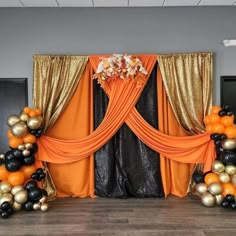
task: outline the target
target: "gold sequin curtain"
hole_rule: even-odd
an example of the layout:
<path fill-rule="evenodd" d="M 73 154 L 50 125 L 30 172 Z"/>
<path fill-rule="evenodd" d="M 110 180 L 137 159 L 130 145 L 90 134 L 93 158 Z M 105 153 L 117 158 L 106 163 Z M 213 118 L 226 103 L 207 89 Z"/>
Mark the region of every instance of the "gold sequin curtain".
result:
<path fill-rule="evenodd" d="M 43 114 L 44 122 L 44 134 L 51 128 L 65 108 L 75 91 L 86 66 L 88 60 L 88 56 L 73 56 L 39 55 L 33 55 L 34 63 L 34 75 L 33 98 L 33 103 L 35 107 L 41 108 Z M 43 163 L 46 173 L 46 178 L 42 186 L 47 190 L 49 196 L 49 200 L 55 199 L 56 193 L 56 189 L 50 174 L 47 167 L 46 163 Z"/>
<path fill-rule="evenodd" d="M 213 72 L 212 53 L 191 53 L 187 54 L 178 54 L 158 55 L 158 60 L 162 76 L 165 89 L 173 111 L 178 122 L 187 133 L 194 134 L 204 133 L 205 131 L 203 119 L 209 112 L 212 105 L 212 77 Z"/>

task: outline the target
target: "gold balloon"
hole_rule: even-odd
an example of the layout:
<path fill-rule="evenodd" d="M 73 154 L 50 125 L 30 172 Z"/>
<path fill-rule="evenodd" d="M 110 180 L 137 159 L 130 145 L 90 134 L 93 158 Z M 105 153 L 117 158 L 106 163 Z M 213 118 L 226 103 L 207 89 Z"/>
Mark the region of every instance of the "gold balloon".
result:
<path fill-rule="evenodd" d="M 45 196 L 44 196 L 38 201 L 41 203 L 45 203 L 47 201 L 47 197 Z"/>
<path fill-rule="evenodd" d="M 236 187 L 236 175 L 235 173 L 232 177 L 231 181 L 234 186 Z M 235 195 L 235 197 L 236 197 L 236 196 Z"/>
<path fill-rule="evenodd" d="M 7 193 L 11 192 L 11 187 L 10 183 L 6 182 L 2 182 L 0 185 L 0 191 L 3 193 Z"/>
<path fill-rule="evenodd" d="M 28 119 L 27 124 L 30 129 L 36 129 L 40 128 L 40 127 L 42 124 L 43 118 L 40 116 L 36 116 L 38 117 L 32 117 Z"/>
<path fill-rule="evenodd" d="M 16 115 L 11 115 L 13 116 L 9 116 L 7 119 L 7 125 L 10 127 L 14 125 L 16 123 L 20 121 L 19 117 Z"/>
<path fill-rule="evenodd" d="M 211 207 L 215 205 L 216 201 L 215 197 L 209 193 L 207 192 L 208 193 L 204 193 L 201 197 L 201 201 L 203 205 L 207 207 Z"/>
<path fill-rule="evenodd" d="M 208 187 L 208 191 L 213 195 L 218 195 L 222 193 L 222 186 L 218 183 L 211 183 Z"/>
<path fill-rule="evenodd" d="M 25 148 L 26 147 L 22 144 L 18 146 L 19 151 L 20 150 L 24 150 Z"/>
<path fill-rule="evenodd" d="M 25 203 L 28 199 L 28 192 L 25 190 L 21 190 L 17 192 L 14 197 L 15 202 L 20 203 L 18 204 L 22 204 Z"/>
<path fill-rule="evenodd" d="M 0 154 L 0 159 L 5 159 L 5 154 Z"/>
<path fill-rule="evenodd" d="M 212 172 L 216 173 L 220 173 L 224 171 L 225 169 L 225 168 L 224 164 L 220 161 L 217 160 L 213 162 L 212 167 Z"/>
<path fill-rule="evenodd" d="M 204 183 L 200 183 L 196 184 L 195 188 L 197 192 L 197 193 L 202 194 L 206 192 L 207 192 L 207 185 Z"/>
<path fill-rule="evenodd" d="M 14 202 L 12 206 L 13 210 L 16 211 L 20 211 L 22 207 L 22 205 L 16 202 Z"/>
<path fill-rule="evenodd" d="M 216 200 L 216 204 L 218 205 L 221 205 L 222 200 L 223 202 L 224 196 L 220 194 L 215 196 Z"/>
<path fill-rule="evenodd" d="M 48 203 L 42 203 L 40 208 L 42 212 L 43 210 L 43 212 L 47 211 L 49 206 L 48 207 Z"/>
<path fill-rule="evenodd" d="M 11 194 L 7 193 L 3 194 L 0 198 L 0 205 L 4 202 L 6 201 L 10 203 L 11 205 L 13 202 L 13 196 Z"/>
<path fill-rule="evenodd" d="M 30 143 L 26 143 L 25 146 L 26 149 L 31 149 L 32 148 L 32 144 Z"/>
<path fill-rule="evenodd" d="M 228 183 L 230 181 L 230 177 L 228 173 L 224 172 L 219 174 L 219 179 L 221 183 Z"/>
<path fill-rule="evenodd" d="M 18 192 L 24 189 L 25 188 L 21 185 L 16 185 L 18 186 L 14 186 L 11 190 L 11 194 L 14 195 Z"/>
<path fill-rule="evenodd" d="M 35 210 L 39 210 L 41 208 L 41 204 L 39 203 L 34 203 L 33 208 Z"/>
<path fill-rule="evenodd" d="M 22 155 L 25 156 L 29 156 L 30 155 L 30 151 L 26 149 L 22 151 Z"/>
<path fill-rule="evenodd" d="M 12 126 L 11 130 L 12 134 L 17 137 L 22 137 L 26 135 L 28 131 L 27 125 L 25 124 L 26 123 L 21 121 L 16 123 Z"/>
<path fill-rule="evenodd" d="M 20 120 L 25 121 L 26 121 L 30 118 L 29 117 L 26 113 L 21 113 L 20 118 L 19 116 Z"/>
<path fill-rule="evenodd" d="M 227 165 L 225 169 L 226 170 L 224 171 L 230 175 L 232 175 L 236 173 L 236 166 L 234 165 Z"/>
<path fill-rule="evenodd" d="M 222 141 L 221 144 L 223 149 L 226 150 L 232 150 L 236 148 L 236 139 L 226 139 Z"/>

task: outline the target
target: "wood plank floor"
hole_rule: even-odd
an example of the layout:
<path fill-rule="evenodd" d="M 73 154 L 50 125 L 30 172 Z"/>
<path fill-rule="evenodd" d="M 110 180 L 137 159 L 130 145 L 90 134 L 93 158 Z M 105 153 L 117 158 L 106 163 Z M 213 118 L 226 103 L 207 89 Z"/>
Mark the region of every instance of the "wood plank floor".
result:
<path fill-rule="evenodd" d="M 72 198 L 58 199 L 50 204 L 50 208 L 48 212 L 27 212 L 21 211 L 12 215 L 7 219 L 0 219 L 0 235 L 8 236 L 17 235 L 56 235 L 105 236 L 129 236 L 133 235 L 140 236 L 182 236 L 186 235 L 195 236 L 232 236 L 236 234 L 236 211 L 224 209 L 220 207 L 208 208 L 202 206 L 199 199 L 193 196 L 183 198 L 171 197 L 164 199 L 153 198 L 139 199 L 132 198 L 126 199 L 116 199 L 98 198 L 92 199 L 88 198 L 84 199 Z"/>

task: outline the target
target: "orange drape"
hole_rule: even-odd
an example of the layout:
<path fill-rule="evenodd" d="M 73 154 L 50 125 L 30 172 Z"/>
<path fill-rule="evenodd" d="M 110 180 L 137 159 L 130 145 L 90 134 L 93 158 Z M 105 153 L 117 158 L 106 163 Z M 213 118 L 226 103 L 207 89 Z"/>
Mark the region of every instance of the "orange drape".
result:
<path fill-rule="evenodd" d="M 37 154 L 37 158 L 42 161 L 57 163 L 69 163 L 84 159 L 104 145 L 115 133 L 125 121 L 128 125 L 139 138 L 152 149 L 173 160 L 174 160 L 186 163 L 205 163 L 205 169 L 210 169 L 211 164 L 215 157 L 214 152 L 214 144 L 207 133 L 203 134 L 186 137 L 178 137 L 166 135 L 160 132 L 148 124 L 141 116 L 134 107 L 140 95 L 145 83 L 141 86 L 137 86 L 136 81 L 134 80 L 125 81 L 121 79 L 117 79 L 104 86 L 104 89 L 110 98 L 106 114 L 102 122 L 96 130 L 88 136 L 78 139 L 62 140 L 46 136 L 42 136 L 38 141 L 39 150 Z M 150 73 L 156 61 L 156 56 L 144 56 L 139 56 L 146 70 Z M 99 56 L 90 56 L 90 62 L 95 70 L 100 61 Z"/>
<path fill-rule="evenodd" d="M 162 180 L 163 187 L 165 195 L 172 194 L 177 196 L 182 197 L 186 195 L 194 164 L 183 163 L 173 160 L 169 159 L 162 155 L 160 155 L 161 172 Z M 159 130 L 164 133 L 169 135 L 180 136 L 190 136 L 183 129 L 179 124 L 176 119 L 168 99 L 164 88 L 161 73 L 159 69 L 157 75 L 158 112 L 158 120 Z"/>
<path fill-rule="evenodd" d="M 48 136 L 55 138 L 68 140 L 86 137 L 93 129 L 93 84 L 91 79 L 93 72 L 90 62 L 88 63 L 82 76 L 79 84 L 74 94 L 69 103 L 54 125 L 48 132 Z M 94 197 L 94 165 L 93 154 L 89 155 L 85 159 L 71 163 L 58 164 L 48 163 L 48 167 L 56 187 L 58 197 L 74 196 L 79 197 L 85 197 L 87 196 Z"/>

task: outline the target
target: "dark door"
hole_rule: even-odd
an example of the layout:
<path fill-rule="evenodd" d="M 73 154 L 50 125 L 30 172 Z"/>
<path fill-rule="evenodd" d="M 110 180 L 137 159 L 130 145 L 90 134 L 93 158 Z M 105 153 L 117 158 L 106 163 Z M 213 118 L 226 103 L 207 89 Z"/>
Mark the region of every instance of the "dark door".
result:
<path fill-rule="evenodd" d="M 7 121 L 7 117 L 11 115 L 19 115 L 25 105 L 26 107 L 28 103 L 28 98 L 27 79 L 25 78 L 17 78 L 13 79 L 9 78 L 0 78 L 0 154 L 5 152 L 9 150 L 8 142 L 7 131 L 9 128 L 6 123 Z"/>

